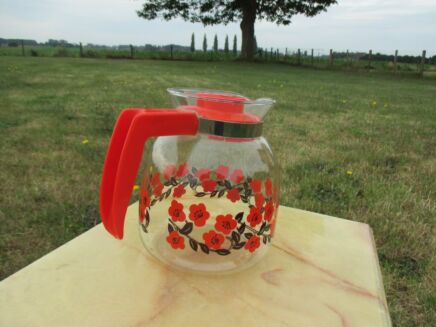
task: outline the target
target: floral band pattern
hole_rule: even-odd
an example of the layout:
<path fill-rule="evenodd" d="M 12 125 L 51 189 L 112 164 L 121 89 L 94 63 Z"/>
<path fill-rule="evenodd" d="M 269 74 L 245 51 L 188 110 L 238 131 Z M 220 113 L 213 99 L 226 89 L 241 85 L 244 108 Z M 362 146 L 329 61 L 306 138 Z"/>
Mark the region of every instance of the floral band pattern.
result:
<path fill-rule="evenodd" d="M 254 252 L 263 244 L 271 242 L 276 222 L 275 215 L 277 208 L 276 194 L 270 179 L 262 180 L 244 176 L 242 170 L 237 169 L 230 173 L 229 168 L 221 165 L 213 171 L 204 168 L 188 170 L 187 164 L 182 164 L 178 167 L 169 164 L 162 173 L 157 172 L 149 176 L 148 183 L 144 180 L 140 194 L 140 219 L 142 230 L 147 234 L 150 221 L 149 211 L 153 205 L 173 195 L 168 211 L 168 234 L 166 240 L 173 249 L 185 249 L 185 240 L 194 251 L 201 251 L 206 254 L 214 252 L 220 255 L 228 255 L 233 250 L 243 249 L 250 252 Z M 221 198 L 225 196 L 228 200 L 234 203 L 240 201 L 247 204 L 249 211 L 244 220 L 244 212 L 240 212 L 235 215 L 224 213 L 212 217 L 204 203 L 200 202 L 191 204 L 188 208 L 178 201 L 186 192 L 187 187 L 191 188 L 197 198 L 209 197 L 214 198 Z M 190 235 L 194 228 L 201 228 L 212 218 L 214 222 L 214 228 L 202 233 L 202 240 L 196 239 Z M 229 245 L 224 247 L 226 240 Z"/>

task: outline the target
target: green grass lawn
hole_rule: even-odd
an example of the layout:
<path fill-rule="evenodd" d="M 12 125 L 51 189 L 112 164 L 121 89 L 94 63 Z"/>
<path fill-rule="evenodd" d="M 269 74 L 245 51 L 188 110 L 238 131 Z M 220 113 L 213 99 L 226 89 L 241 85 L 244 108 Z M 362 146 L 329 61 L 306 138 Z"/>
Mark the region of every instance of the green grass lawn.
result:
<path fill-rule="evenodd" d="M 115 118 L 120 110 L 126 107 L 163 107 L 171 105 L 165 88 L 174 86 L 203 87 L 236 91 L 251 97 L 273 97 L 278 103 L 266 119 L 265 134 L 281 164 L 282 175 L 281 204 L 368 223 L 374 230 L 390 310 L 394 324 L 400 326 L 435 325 L 435 218 L 436 81 L 429 79 L 314 70 L 274 64 L 207 63 L 57 58 L 1 57 L 0 62 L 0 254 L 0 280 L 100 222 L 98 210 L 99 186 L 103 160 Z"/>

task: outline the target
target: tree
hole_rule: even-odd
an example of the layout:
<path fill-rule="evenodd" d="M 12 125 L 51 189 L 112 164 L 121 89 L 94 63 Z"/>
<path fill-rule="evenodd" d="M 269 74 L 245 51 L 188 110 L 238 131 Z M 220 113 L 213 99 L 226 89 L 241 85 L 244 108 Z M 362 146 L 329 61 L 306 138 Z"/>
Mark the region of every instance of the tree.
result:
<path fill-rule="evenodd" d="M 227 24 L 231 22 L 240 21 L 240 26 L 242 33 L 241 58 L 246 59 L 253 59 L 254 26 L 256 19 L 274 22 L 280 25 L 289 25 L 293 16 L 297 14 L 303 14 L 310 17 L 314 16 L 323 11 L 329 6 L 336 3 L 336 0 L 193 0 L 185 1 L 163 0 L 145 0 L 141 10 L 137 11 L 138 15 L 143 18 L 149 20 L 160 18 L 168 20 L 178 17 L 194 23 L 200 22 L 206 25 Z"/>
<path fill-rule="evenodd" d="M 234 35 L 233 44 L 233 55 L 236 56 L 237 54 L 237 37 L 238 36 Z"/>
<path fill-rule="evenodd" d="M 218 41 L 217 34 L 215 34 L 213 46 L 213 51 L 218 52 Z"/>
<path fill-rule="evenodd" d="M 229 52 L 229 44 L 228 35 L 226 35 L 224 47 L 224 51 L 227 55 Z"/>
<path fill-rule="evenodd" d="M 207 52 L 207 41 L 206 34 L 204 34 L 203 45 L 203 51 L 206 52 Z"/>
<path fill-rule="evenodd" d="M 190 50 L 191 52 L 195 52 L 195 37 L 194 33 L 192 33 L 191 40 Z"/>

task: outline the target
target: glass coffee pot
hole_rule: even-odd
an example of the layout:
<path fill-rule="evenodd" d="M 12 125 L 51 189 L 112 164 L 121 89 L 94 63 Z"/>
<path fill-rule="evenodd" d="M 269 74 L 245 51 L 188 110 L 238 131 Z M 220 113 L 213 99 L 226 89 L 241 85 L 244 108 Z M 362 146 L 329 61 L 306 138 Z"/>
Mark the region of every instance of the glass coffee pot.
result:
<path fill-rule="evenodd" d="M 101 186 L 100 209 L 103 223 L 108 232 L 118 239 L 122 239 L 125 216 L 141 160 L 145 161 L 140 190 L 139 207 L 139 224 L 140 236 L 145 247 L 152 256 L 169 265 L 187 270 L 205 272 L 219 272 L 240 270 L 253 264 L 265 255 L 274 235 L 278 205 L 279 179 L 277 166 L 270 147 L 262 134 L 263 118 L 275 102 L 267 97 L 253 100 L 235 93 L 210 90 L 182 89 L 168 89 L 174 104 L 174 109 L 126 109 L 122 111 L 116 123 L 107 152 Z M 145 146 L 147 138 L 157 137 L 153 143 Z"/>

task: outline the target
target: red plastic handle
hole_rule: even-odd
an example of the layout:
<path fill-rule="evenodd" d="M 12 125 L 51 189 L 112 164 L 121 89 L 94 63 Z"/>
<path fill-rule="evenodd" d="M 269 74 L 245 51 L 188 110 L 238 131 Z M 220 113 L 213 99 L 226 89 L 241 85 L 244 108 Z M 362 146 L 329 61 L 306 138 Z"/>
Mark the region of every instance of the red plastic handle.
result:
<path fill-rule="evenodd" d="M 174 109 L 126 109 L 121 112 L 116 123 L 109 145 L 105 160 L 100 192 L 100 212 L 103 223 L 107 231 L 117 238 L 123 238 L 125 216 L 142 156 L 144 145 L 149 137 L 176 135 L 196 135 L 198 128 L 198 121 L 196 112 Z"/>

